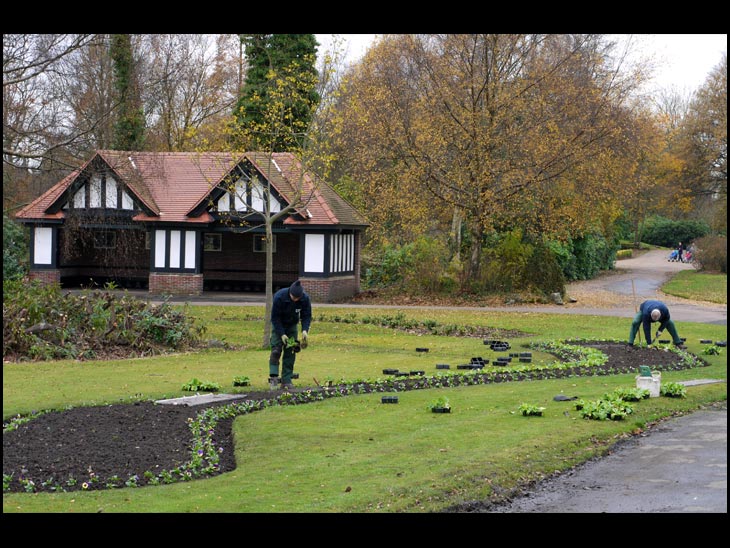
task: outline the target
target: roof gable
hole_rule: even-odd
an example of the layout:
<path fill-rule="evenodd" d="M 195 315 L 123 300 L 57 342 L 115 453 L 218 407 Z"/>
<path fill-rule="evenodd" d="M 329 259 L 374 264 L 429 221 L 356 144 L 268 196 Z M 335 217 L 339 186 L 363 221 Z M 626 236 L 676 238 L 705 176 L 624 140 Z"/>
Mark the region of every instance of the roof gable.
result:
<path fill-rule="evenodd" d="M 306 204 L 284 220 L 284 224 L 327 226 L 335 225 L 364 226 L 368 224 L 356 210 L 323 181 L 308 173 L 303 173 L 301 163 L 290 153 L 267 153 L 257 152 L 235 153 L 164 153 L 100 150 L 88 161 L 18 213 L 17 217 L 22 220 L 47 220 L 63 218 L 59 203 L 69 198 L 67 190 L 78 180 L 102 166 L 107 167 L 115 177 L 144 206 L 143 211 L 134 217 L 135 221 L 206 223 L 215 220 L 208 210 L 214 208 L 214 199 L 221 194 L 220 185 L 239 168 L 250 164 L 264 180 L 270 183 L 275 197 L 282 203 L 282 207 L 301 196 Z"/>

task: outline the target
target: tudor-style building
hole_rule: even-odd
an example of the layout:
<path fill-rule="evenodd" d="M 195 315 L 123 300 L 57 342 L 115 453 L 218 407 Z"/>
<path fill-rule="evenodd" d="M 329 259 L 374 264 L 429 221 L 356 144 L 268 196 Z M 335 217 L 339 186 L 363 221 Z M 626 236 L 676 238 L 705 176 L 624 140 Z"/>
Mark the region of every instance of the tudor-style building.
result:
<path fill-rule="evenodd" d="M 263 218 L 267 197 L 271 216 L 296 205 L 273 224 L 273 290 L 301 279 L 314 301 L 331 302 L 353 295 L 360 290 L 360 252 L 363 233 L 369 223 L 325 182 L 311 173 L 303 172 L 301 163 L 291 153 L 161 153 L 100 150 L 87 162 L 16 214 L 17 219 L 31 228 L 30 277 L 64 285 L 113 282 L 123 287 L 148 287 L 150 294 L 200 294 L 205 290 L 264 291 L 266 261 Z"/>

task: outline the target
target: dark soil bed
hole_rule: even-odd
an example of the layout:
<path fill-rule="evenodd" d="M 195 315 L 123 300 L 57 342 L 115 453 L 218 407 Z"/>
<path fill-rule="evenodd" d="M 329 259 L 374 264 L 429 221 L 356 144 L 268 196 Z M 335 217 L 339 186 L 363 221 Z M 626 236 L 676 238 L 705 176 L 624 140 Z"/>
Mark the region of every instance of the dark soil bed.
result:
<path fill-rule="evenodd" d="M 202 410 L 201 406 L 188 407 L 143 402 L 92 407 L 80 407 L 60 412 L 45 413 L 3 434 L 3 471 L 6 487 L 3 492 L 39 491 L 91 489 L 104 489 L 109 483 L 122 488 L 128 480 L 135 475 L 142 479 L 146 471 L 156 474 L 174 469 L 191 459 L 192 435 L 188 422 Z M 606 366 L 612 370 L 637 371 L 640 364 L 660 368 L 670 368 L 681 361 L 675 353 L 651 348 L 628 347 L 618 343 L 594 343 L 590 345 L 598 348 L 610 357 Z M 215 429 L 214 442 L 222 449 L 219 474 L 235 469 L 231 419 L 220 420 Z M 272 399 L 273 393 L 267 391 L 248 394 L 246 399 L 255 400 Z M 407 386 L 418 387 L 418 379 Z"/>

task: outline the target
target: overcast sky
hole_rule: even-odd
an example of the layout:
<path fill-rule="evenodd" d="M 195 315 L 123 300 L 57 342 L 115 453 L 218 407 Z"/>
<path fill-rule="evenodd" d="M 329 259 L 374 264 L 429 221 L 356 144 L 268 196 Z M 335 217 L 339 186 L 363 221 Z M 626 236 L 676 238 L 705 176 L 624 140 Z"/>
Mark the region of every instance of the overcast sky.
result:
<path fill-rule="evenodd" d="M 651 57 L 656 64 L 654 86 L 665 89 L 674 87 L 678 91 L 685 93 L 694 91 L 703 84 L 711 71 L 720 61 L 722 52 L 727 52 L 727 34 L 635 34 L 632 39 L 635 43 L 634 48 L 643 56 Z M 352 61 L 360 58 L 374 40 L 377 34 L 339 34 L 346 44 L 348 60 Z M 320 43 L 320 52 L 326 51 L 331 43 L 332 34 L 316 34 L 317 38 Z"/>

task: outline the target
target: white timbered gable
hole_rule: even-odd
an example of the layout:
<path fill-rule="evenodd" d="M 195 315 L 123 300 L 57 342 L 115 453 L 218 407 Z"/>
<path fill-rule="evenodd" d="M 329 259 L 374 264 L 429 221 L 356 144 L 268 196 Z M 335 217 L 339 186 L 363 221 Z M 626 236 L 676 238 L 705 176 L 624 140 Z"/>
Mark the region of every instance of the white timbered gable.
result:
<path fill-rule="evenodd" d="M 232 185 L 223 184 L 220 186 L 227 191 L 216 202 L 215 209 L 219 212 L 226 213 L 235 212 L 244 213 L 254 211 L 260 213 L 265 212 L 265 203 L 268 187 L 257 179 L 251 179 L 248 175 L 244 174 Z M 276 213 L 281 211 L 282 203 L 273 195 L 269 194 L 270 213 Z"/>
<path fill-rule="evenodd" d="M 123 186 L 119 184 L 115 178 L 111 175 L 102 175 L 96 172 L 86 181 L 77 187 L 75 191 L 69 197 L 68 201 L 64 204 L 62 209 L 68 210 L 70 206 L 76 209 L 103 209 L 126 210 L 135 210 L 134 201 L 132 197 Z"/>

